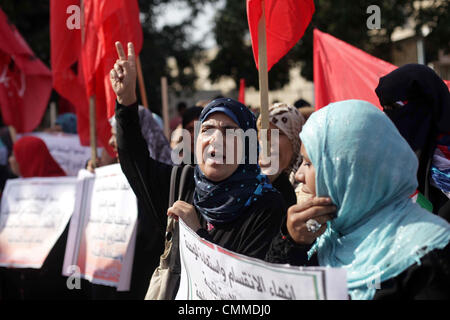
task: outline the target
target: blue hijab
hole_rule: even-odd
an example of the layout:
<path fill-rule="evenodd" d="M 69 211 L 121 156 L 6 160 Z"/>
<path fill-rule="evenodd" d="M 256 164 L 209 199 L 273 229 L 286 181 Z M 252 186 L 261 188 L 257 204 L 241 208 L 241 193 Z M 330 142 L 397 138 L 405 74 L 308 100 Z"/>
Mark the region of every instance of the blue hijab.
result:
<path fill-rule="evenodd" d="M 266 193 L 270 191 L 276 192 L 265 175 L 261 173 L 259 164 L 249 164 L 249 140 L 245 140 L 245 159 L 244 163 L 239 165 L 235 172 L 229 177 L 223 181 L 217 182 L 209 181 L 197 165 L 194 172 L 194 177 L 196 186 L 194 194 L 194 205 L 206 221 L 213 225 L 229 223 L 241 216 L 251 204 L 258 201 Z M 244 131 L 251 129 L 256 130 L 256 119 L 252 112 L 244 105 L 232 99 L 225 98 L 215 100 L 208 104 L 202 112 L 199 119 L 202 124 L 211 114 L 218 112 L 223 113 L 229 117 Z"/>
<path fill-rule="evenodd" d="M 66 113 L 59 115 L 54 123 L 61 126 L 64 133 L 68 133 L 75 134 L 77 133 L 77 118 L 75 114 L 73 113 Z"/>
<path fill-rule="evenodd" d="M 315 113 L 309 118 L 300 135 L 309 156 L 316 170 L 316 195 L 321 196 L 329 196 L 338 208 L 337 217 L 329 223 L 326 232 L 318 238 L 310 253 L 317 252 L 320 265 L 334 267 L 343 267 L 347 269 L 347 283 L 352 299 L 373 299 L 377 284 L 395 277 L 416 262 L 420 264 L 420 258 L 432 250 L 444 248 L 450 240 L 450 226 L 445 220 L 428 212 L 412 202 L 409 196 L 415 192 L 417 185 L 416 175 L 418 164 L 417 158 L 407 143 L 386 115 L 368 102 L 353 100 L 349 100 L 331 104 Z"/>

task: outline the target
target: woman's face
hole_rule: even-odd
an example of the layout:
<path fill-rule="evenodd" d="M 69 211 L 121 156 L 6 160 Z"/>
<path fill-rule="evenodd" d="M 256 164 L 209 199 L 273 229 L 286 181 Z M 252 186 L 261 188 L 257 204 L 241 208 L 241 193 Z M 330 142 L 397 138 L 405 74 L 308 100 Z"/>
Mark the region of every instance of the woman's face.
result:
<path fill-rule="evenodd" d="M 239 126 L 228 116 L 221 112 L 217 112 L 210 115 L 202 124 L 197 138 L 196 153 L 196 157 L 199 163 L 199 167 L 205 176 L 210 180 L 216 182 L 222 181 L 231 176 L 239 166 L 237 159 L 239 159 L 238 151 L 240 147 L 238 139 L 234 138 L 227 143 L 226 138 L 226 129 L 239 129 Z"/>
<path fill-rule="evenodd" d="M 303 192 L 312 196 L 316 196 L 315 187 L 316 186 L 315 181 L 315 169 L 307 153 L 303 143 L 302 142 L 301 149 L 301 153 L 303 160 L 300 166 L 295 175 L 296 181 L 303 183 L 302 190 Z"/>
<path fill-rule="evenodd" d="M 270 123 L 268 137 L 271 148 L 271 159 L 278 159 L 278 172 L 273 175 L 277 175 L 287 168 L 290 164 L 292 160 L 294 154 L 292 145 L 287 135 L 283 131 L 278 129 L 274 124 Z M 269 171 L 270 165 L 272 163 L 265 163 L 262 161 L 259 162 L 263 173 Z M 278 130 L 279 143 L 277 147 L 276 141 L 272 141 L 272 138 L 276 135 L 272 134 L 272 130 Z M 262 159 L 262 153 L 260 153 L 260 160 Z M 260 140 L 260 146 L 262 143 Z"/>

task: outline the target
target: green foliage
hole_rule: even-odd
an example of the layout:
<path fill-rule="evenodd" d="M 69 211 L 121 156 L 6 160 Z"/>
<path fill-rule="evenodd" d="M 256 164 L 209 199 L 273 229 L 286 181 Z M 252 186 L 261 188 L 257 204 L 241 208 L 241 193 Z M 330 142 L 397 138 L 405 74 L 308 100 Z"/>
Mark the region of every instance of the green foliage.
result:
<path fill-rule="evenodd" d="M 50 42 L 49 19 L 49 0 L 2 0 L 0 3 L 0 7 L 5 13 L 7 15 L 10 22 L 15 25 L 36 55 L 40 59 L 48 66 L 50 65 Z"/>
<path fill-rule="evenodd" d="M 141 14 L 144 18 L 142 24 L 144 35 L 144 46 L 141 55 L 142 66 L 149 102 L 153 111 L 159 112 L 159 107 L 161 98 L 160 83 L 161 76 L 167 76 L 169 85 L 177 90 L 186 92 L 194 90 L 194 84 L 197 77 L 194 65 L 201 59 L 201 45 L 192 41 L 189 33 L 192 27 L 195 17 L 201 12 L 203 5 L 217 1 L 215 0 L 179 0 L 175 1 L 165 0 L 139 0 Z M 156 20 L 162 9 L 168 2 L 175 3 L 186 4 L 191 11 L 190 15 L 185 21 L 181 21 L 175 25 L 166 25 L 160 31 L 156 26 Z M 168 57 L 174 58 L 176 63 L 176 71 L 171 73 L 166 62 Z"/>
<path fill-rule="evenodd" d="M 227 0 L 224 8 L 218 11 L 215 21 L 214 32 L 217 45 L 219 50 L 215 58 L 209 63 L 210 71 L 209 77 L 211 81 L 216 82 L 220 80 L 222 76 L 228 76 L 233 79 L 237 88 L 239 85 L 239 78 L 246 78 L 246 86 L 250 86 L 258 88 L 258 72 L 254 61 L 248 27 L 246 11 L 246 1 L 238 0 Z M 285 57 L 273 67 L 269 73 L 269 85 L 270 89 L 275 89 L 280 88 L 289 82 L 289 70 L 292 65 L 292 60 L 287 57 Z"/>
<path fill-rule="evenodd" d="M 269 83 L 270 89 L 280 88 L 289 82 L 289 69 L 297 64 L 302 66 L 302 75 L 312 81 L 313 68 L 312 57 L 312 30 L 316 27 L 366 51 L 382 59 L 390 61 L 391 35 L 395 28 L 404 25 L 409 18 L 415 22 L 419 31 L 424 24 L 431 30 L 425 41 L 427 62 L 437 58 L 438 49 L 442 49 L 448 53 L 450 48 L 450 1 L 442 0 L 395 0 L 391 1 L 369 0 L 315 0 L 316 10 L 311 24 L 298 44 L 279 62 L 273 67 L 269 74 Z M 160 77 L 167 76 L 170 85 L 178 90 L 187 91 L 192 90 L 196 79 L 195 63 L 202 57 L 200 52 L 201 44 L 193 42 L 190 36 L 194 20 L 204 5 L 219 0 L 138 0 L 143 20 L 144 46 L 141 57 L 148 98 L 153 110 L 159 112 L 160 98 Z M 253 57 L 247 21 L 245 0 L 226 0 L 224 8 L 218 11 L 212 27 L 218 47 L 218 54 L 210 63 L 210 80 L 217 82 L 224 76 L 232 77 L 238 87 L 240 77 L 246 79 L 247 86 L 258 87 L 258 76 Z M 50 65 L 49 5 L 49 0 L 2 0 L 0 6 L 16 26 L 35 53 L 45 64 Z M 161 30 L 156 27 L 156 19 L 168 3 L 176 3 L 185 5 L 192 11 L 189 17 L 175 25 L 165 26 Z M 381 30 L 370 32 L 365 24 L 369 15 L 365 12 L 369 5 L 378 5 L 381 9 Z M 171 73 L 166 62 L 168 57 L 174 57 L 176 64 L 176 72 Z"/>
<path fill-rule="evenodd" d="M 426 50 L 427 61 L 432 61 L 436 56 L 438 49 L 449 50 L 449 42 L 442 39 L 450 39 L 450 1 L 442 0 L 395 0 L 391 1 L 371 0 L 314 0 L 316 9 L 311 23 L 302 39 L 298 43 L 269 73 L 270 89 L 278 89 L 289 81 L 287 69 L 294 65 L 302 65 L 301 75 L 309 80 L 313 80 L 313 29 L 317 28 L 387 61 L 391 61 L 391 36 L 395 28 L 403 26 L 411 18 L 417 25 L 417 31 L 424 25 L 431 27 L 431 32 L 426 39 Z M 253 59 L 250 42 L 246 15 L 245 0 L 227 0 L 224 9 L 218 12 L 214 31 L 219 49 L 218 55 L 210 64 L 211 71 L 210 79 L 215 82 L 223 75 L 230 76 L 237 82 L 240 77 L 246 78 L 248 85 L 257 87 L 257 72 Z M 381 10 L 381 30 L 369 30 L 366 23 L 369 15 L 366 11 L 369 5 L 378 5 Z M 420 10 L 414 7 L 414 3 L 422 5 Z M 426 2 L 432 6 L 423 6 Z"/>

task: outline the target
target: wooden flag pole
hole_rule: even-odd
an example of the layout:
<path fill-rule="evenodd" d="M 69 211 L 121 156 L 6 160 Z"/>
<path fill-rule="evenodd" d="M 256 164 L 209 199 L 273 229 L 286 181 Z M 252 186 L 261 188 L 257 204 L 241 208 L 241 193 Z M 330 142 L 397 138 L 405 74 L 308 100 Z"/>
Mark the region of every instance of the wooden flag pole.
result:
<path fill-rule="evenodd" d="M 50 127 L 53 127 L 55 124 L 57 116 L 56 103 L 57 102 L 50 102 Z"/>
<path fill-rule="evenodd" d="M 137 68 L 138 80 L 140 92 L 141 97 L 143 105 L 145 108 L 149 108 L 146 92 L 145 87 L 144 79 L 143 75 L 141 62 L 139 56 L 137 56 L 136 62 Z"/>
<path fill-rule="evenodd" d="M 89 98 L 90 125 L 90 138 L 91 154 L 91 158 L 92 166 L 95 170 L 96 167 L 97 151 L 97 144 L 96 123 L 96 106 L 95 95 L 94 95 Z"/>
<path fill-rule="evenodd" d="M 90 135 L 91 157 L 92 166 L 95 170 L 96 167 L 97 153 L 97 145 L 96 122 L 96 104 L 95 95 L 89 97 L 89 109 L 90 131 Z M 81 48 L 82 50 L 85 42 L 85 26 L 84 5 L 84 1 L 82 0 L 80 1 L 81 13 L 81 38 L 82 44 Z"/>
<path fill-rule="evenodd" d="M 161 77 L 161 85 L 162 105 L 162 110 L 164 125 L 164 133 L 169 142 L 170 142 L 170 135 L 169 116 L 168 97 L 168 93 L 167 78 L 165 77 Z"/>
<path fill-rule="evenodd" d="M 260 20 L 258 24 L 258 63 L 260 95 L 260 104 L 261 126 L 262 153 L 263 159 L 267 159 L 270 155 L 270 149 L 268 146 L 268 139 L 267 135 L 269 127 L 269 111 L 268 81 L 267 58 L 267 45 L 266 34 L 265 11 L 265 4 L 262 0 L 262 14 Z"/>
<path fill-rule="evenodd" d="M 16 130 L 13 126 L 9 125 L 11 126 L 8 126 L 8 129 L 10 134 L 11 140 L 13 144 L 16 142 L 17 138 L 17 134 Z"/>

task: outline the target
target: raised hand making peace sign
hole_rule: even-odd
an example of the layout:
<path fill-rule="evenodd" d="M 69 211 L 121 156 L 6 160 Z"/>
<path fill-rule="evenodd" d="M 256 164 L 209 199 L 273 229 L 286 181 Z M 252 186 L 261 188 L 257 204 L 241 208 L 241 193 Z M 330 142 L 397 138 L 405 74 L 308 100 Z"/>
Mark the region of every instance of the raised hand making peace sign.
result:
<path fill-rule="evenodd" d="M 137 101 L 136 94 L 136 77 L 137 77 L 135 52 L 133 43 L 129 42 L 128 45 L 128 56 L 126 56 L 122 45 L 119 41 L 115 43 L 119 59 L 114 63 L 114 68 L 110 72 L 110 79 L 113 89 L 116 94 L 118 102 L 123 105 L 128 106 L 136 102 Z"/>

